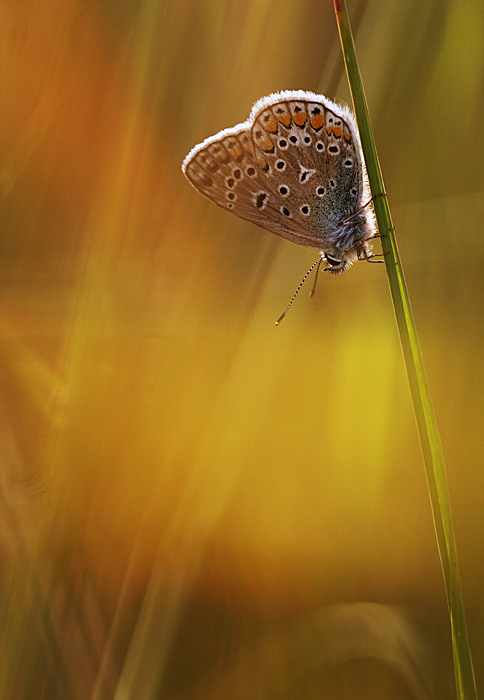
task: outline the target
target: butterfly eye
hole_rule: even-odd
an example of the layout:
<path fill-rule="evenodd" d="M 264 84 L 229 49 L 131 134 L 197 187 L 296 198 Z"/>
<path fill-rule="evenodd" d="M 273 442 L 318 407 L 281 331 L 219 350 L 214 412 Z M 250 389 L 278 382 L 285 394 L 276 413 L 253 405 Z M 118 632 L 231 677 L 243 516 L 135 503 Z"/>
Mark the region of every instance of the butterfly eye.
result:
<path fill-rule="evenodd" d="M 325 254 L 326 261 L 332 266 L 337 266 L 341 265 L 342 261 L 334 258 L 327 254 Z"/>

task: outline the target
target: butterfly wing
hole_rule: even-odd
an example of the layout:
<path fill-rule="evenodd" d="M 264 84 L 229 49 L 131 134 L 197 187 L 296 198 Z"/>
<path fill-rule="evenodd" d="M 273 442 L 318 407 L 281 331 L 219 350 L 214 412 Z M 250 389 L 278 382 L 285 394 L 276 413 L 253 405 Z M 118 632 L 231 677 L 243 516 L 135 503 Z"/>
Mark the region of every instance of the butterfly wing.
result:
<path fill-rule="evenodd" d="M 254 107 L 251 132 L 255 153 L 261 172 L 266 174 L 266 184 L 275 197 L 279 196 L 280 211 L 284 213 L 280 199 L 302 227 L 307 228 L 316 240 L 316 247 L 324 249 L 325 239 L 331 238 L 343 220 L 353 215 L 362 207 L 365 187 L 363 163 L 356 125 L 354 118 L 347 108 L 342 107 L 321 96 L 309 93 L 287 92 L 261 99 Z"/>
<path fill-rule="evenodd" d="M 182 169 L 193 186 L 217 205 L 288 240 L 319 250 L 332 249 L 330 242 L 339 222 L 356 212 L 361 205 L 364 187 L 361 154 L 355 123 L 350 111 L 315 93 L 285 91 L 261 99 L 255 104 L 247 121 L 231 129 L 224 130 L 195 147 L 185 159 Z"/>
<path fill-rule="evenodd" d="M 192 185 L 202 194 L 214 203 L 248 221 L 296 243 L 311 245 L 311 236 L 299 223 L 283 216 L 280 211 L 280 205 L 276 205 L 276 196 L 272 188 L 268 188 L 267 177 L 257 162 L 251 137 L 249 121 L 230 129 L 226 129 L 207 139 L 192 150 L 185 159 L 182 168 L 184 173 Z"/>

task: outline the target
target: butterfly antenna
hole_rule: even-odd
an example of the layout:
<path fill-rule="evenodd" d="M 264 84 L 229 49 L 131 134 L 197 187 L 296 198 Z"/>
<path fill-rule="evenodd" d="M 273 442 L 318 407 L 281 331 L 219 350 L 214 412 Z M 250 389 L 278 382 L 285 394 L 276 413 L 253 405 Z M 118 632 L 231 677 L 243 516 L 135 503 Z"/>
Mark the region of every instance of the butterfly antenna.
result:
<path fill-rule="evenodd" d="M 309 298 L 313 298 L 315 293 L 319 273 L 320 265 L 323 260 L 323 257 L 320 257 L 316 264 L 317 264 L 317 266 L 313 286 L 309 296 L 311 297 Z"/>
<path fill-rule="evenodd" d="M 295 299 L 304 283 L 311 272 L 317 266 L 316 278 L 319 271 L 319 267 L 325 256 L 321 256 L 309 269 L 306 273 L 295 292 L 290 302 L 281 316 L 277 320 L 275 323 L 276 326 L 279 325 L 286 315 L 291 307 Z M 312 296 L 314 292 L 315 285 L 314 283 L 313 289 L 310 296 Z"/>

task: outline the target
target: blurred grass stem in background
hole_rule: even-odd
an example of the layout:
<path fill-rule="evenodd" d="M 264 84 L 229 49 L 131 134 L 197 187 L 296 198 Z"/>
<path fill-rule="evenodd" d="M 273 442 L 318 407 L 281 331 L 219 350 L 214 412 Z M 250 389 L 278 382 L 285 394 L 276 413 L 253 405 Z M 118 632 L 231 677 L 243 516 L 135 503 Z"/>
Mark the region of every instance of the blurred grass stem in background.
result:
<path fill-rule="evenodd" d="M 474 700 L 477 696 L 462 594 L 445 464 L 442 446 L 428 387 L 416 329 L 395 236 L 372 132 L 365 96 L 360 74 L 345 0 L 334 0 L 334 4 L 345 63 L 360 134 L 384 254 L 396 319 L 400 336 L 414 410 L 422 449 L 439 551 L 444 577 L 451 624 L 457 693 L 459 700 Z"/>

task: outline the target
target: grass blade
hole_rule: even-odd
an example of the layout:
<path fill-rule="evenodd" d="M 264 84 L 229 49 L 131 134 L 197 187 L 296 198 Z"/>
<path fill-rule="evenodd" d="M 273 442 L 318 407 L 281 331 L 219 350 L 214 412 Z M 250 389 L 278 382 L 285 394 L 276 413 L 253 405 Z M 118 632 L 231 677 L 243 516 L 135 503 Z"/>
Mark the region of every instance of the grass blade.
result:
<path fill-rule="evenodd" d="M 348 78 L 350 86 L 378 224 L 398 329 L 400 337 L 423 456 L 438 546 L 443 573 L 450 616 L 457 692 L 459 700 L 477 700 L 477 696 L 462 595 L 456 547 L 443 451 L 427 382 L 416 329 L 395 236 L 370 123 L 368 111 L 346 7 L 345 0 L 334 0 L 336 15 Z"/>

